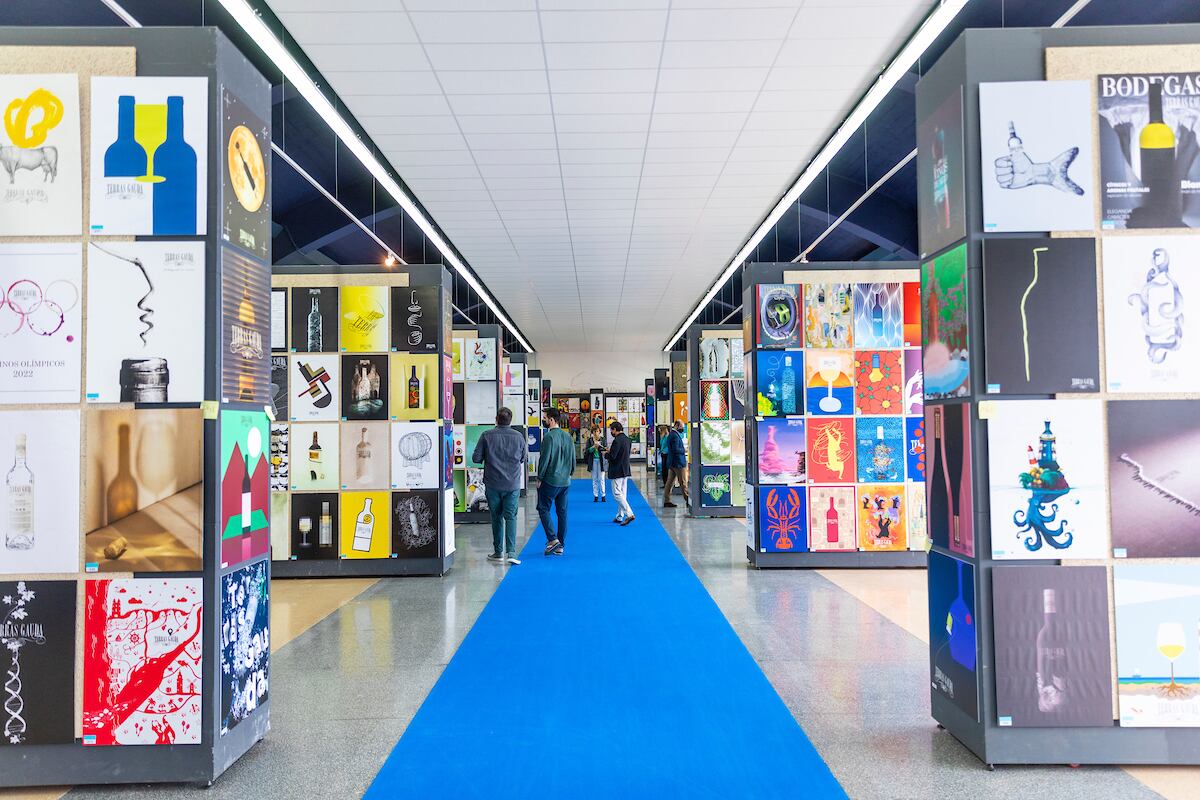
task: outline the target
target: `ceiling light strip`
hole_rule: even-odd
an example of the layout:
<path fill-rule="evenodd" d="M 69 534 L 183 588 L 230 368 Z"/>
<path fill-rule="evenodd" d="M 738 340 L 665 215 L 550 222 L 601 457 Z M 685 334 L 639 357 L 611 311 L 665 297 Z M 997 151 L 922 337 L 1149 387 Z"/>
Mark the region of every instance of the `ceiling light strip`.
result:
<path fill-rule="evenodd" d="M 115 0 L 101 0 L 101 2 L 126 23 L 129 27 L 141 28 L 142 24 Z"/>
<path fill-rule="evenodd" d="M 1068 23 L 1079 13 L 1090 4 L 1091 0 L 1078 0 L 1053 23 L 1050 27 L 1055 28 L 1059 28 L 1063 27 Z"/>

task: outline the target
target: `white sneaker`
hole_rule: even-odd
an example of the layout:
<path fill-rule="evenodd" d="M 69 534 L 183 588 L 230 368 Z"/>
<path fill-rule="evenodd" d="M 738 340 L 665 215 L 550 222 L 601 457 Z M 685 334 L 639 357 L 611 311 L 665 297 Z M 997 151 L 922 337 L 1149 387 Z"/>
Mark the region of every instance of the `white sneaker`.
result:
<path fill-rule="evenodd" d="M 512 555 L 509 555 L 506 560 L 508 564 L 513 565 L 519 565 L 522 563 L 519 559 Z"/>

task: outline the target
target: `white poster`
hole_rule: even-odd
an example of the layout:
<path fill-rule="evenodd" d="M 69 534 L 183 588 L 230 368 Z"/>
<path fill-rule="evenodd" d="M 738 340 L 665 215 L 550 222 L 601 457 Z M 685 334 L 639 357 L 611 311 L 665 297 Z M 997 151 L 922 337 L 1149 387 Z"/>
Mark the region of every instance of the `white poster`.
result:
<path fill-rule="evenodd" d="M 391 453 L 392 489 L 432 489 L 441 488 L 438 447 L 441 437 L 438 424 L 434 422 L 393 422 L 391 432 L 392 449 Z"/>
<path fill-rule="evenodd" d="M 0 107 L 4 112 L 0 149 L 0 164 L 3 168 L 0 192 L 0 236 L 54 236 L 79 235 L 82 231 L 82 167 L 78 76 L 74 74 L 29 75 L 0 74 Z"/>
<path fill-rule="evenodd" d="M 340 418 L 340 356 L 333 354 L 313 354 L 289 355 L 290 366 L 289 373 L 290 392 L 289 403 L 291 421 L 336 420 Z"/>
<path fill-rule="evenodd" d="M 340 487 L 339 474 L 339 425 L 335 423 L 301 424 L 292 424 L 290 432 L 292 461 L 290 465 L 290 481 L 292 490 L 336 490 Z"/>
<path fill-rule="evenodd" d="M 1102 240 L 1104 315 L 1107 385 L 1109 392 L 1200 392 L 1200 371 L 1196 368 L 1200 354 L 1200 316 L 1187 313 L 1190 304 L 1200 304 L 1200 237 L 1149 235 L 1145 236 L 1106 236 Z"/>
<path fill-rule="evenodd" d="M 115 235 L 193 236 L 207 234 L 208 79 L 203 77 L 93 77 L 91 89 L 90 224 L 92 234 Z"/>
<path fill-rule="evenodd" d="M 0 245 L 0 404 L 35 403 L 78 403 L 80 397 L 82 297 L 82 249 L 79 243 L 64 244 L 22 244 Z"/>
<path fill-rule="evenodd" d="M 465 339 L 463 356 L 465 380 L 469 381 L 498 380 L 497 348 L 497 340 L 488 338 L 484 339 Z"/>
<path fill-rule="evenodd" d="M 270 345 L 272 350 L 282 351 L 287 349 L 287 289 L 272 289 L 271 294 Z"/>
<path fill-rule="evenodd" d="M 525 364 L 505 361 L 504 368 L 504 374 L 502 378 L 504 390 L 504 394 L 524 394 L 525 374 Z"/>
<path fill-rule="evenodd" d="M 496 423 L 497 403 L 496 386 L 495 381 L 465 383 L 465 404 L 464 419 L 467 424 L 481 424 L 492 425 Z"/>
<path fill-rule="evenodd" d="M 0 412 L 0 470 L 7 478 L 0 488 L 4 498 L 0 506 L 0 574 L 79 573 L 80 522 L 79 501 L 80 471 L 80 414 L 77 410 L 29 411 Z"/>
<path fill-rule="evenodd" d="M 88 330 L 86 399 L 93 402 L 199 402 L 204 399 L 205 347 L 205 246 L 203 242 L 111 242 L 89 244 L 87 267 Z"/>
<path fill-rule="evenodd" d="M 454 490 L 444 490 L 443 495 L 443 523 L 441 527 L 445 538 L 444 554 L 448 556 L 456 551 L 454 516 Z M 447 593 L 448 601 L 453 603 L 453 593 Z"/>

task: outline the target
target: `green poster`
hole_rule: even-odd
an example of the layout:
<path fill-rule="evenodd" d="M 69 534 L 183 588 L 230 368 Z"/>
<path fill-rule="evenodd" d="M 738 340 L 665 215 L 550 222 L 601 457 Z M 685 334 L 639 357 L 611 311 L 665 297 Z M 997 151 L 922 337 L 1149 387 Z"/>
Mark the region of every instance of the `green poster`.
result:
<path fill-rule="evenodd" d="M 269 438 L 269 421 L 264 411 L 224 411 L 220 413 L 221 469 L 221 493 L 219 498 L 221 526 L 221 567 L 228 568 L 267 554 L 270 546 L 269 517 L 269 467 L 267 453 Z"/>

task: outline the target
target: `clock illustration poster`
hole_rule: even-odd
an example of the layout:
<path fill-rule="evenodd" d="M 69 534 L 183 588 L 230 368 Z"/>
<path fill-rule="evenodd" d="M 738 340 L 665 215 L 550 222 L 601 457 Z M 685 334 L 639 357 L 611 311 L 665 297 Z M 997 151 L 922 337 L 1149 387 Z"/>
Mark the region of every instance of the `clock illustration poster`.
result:
<path fill-rule="evenodd" d="M 270 153 L 270 128 L 226 87 L 222 86 L 221 93 L 222 132 L 225 164 L 222 174 L 222 238 L 264 262 L 270 258 L 271 230 L 270 179 L 268 172 Z"/>
<path fill-rule="evenodd" d="M 931 647 L 931 686 L 933 691 L 944 696 L 975 720 L 979 720 L 978 699 L 979 688 L 976 668 L 977 650 L 975 588 L 975 571 L 971 564 L 933 550 L 929 554 L 928 570 L 930 643 Z"/>

